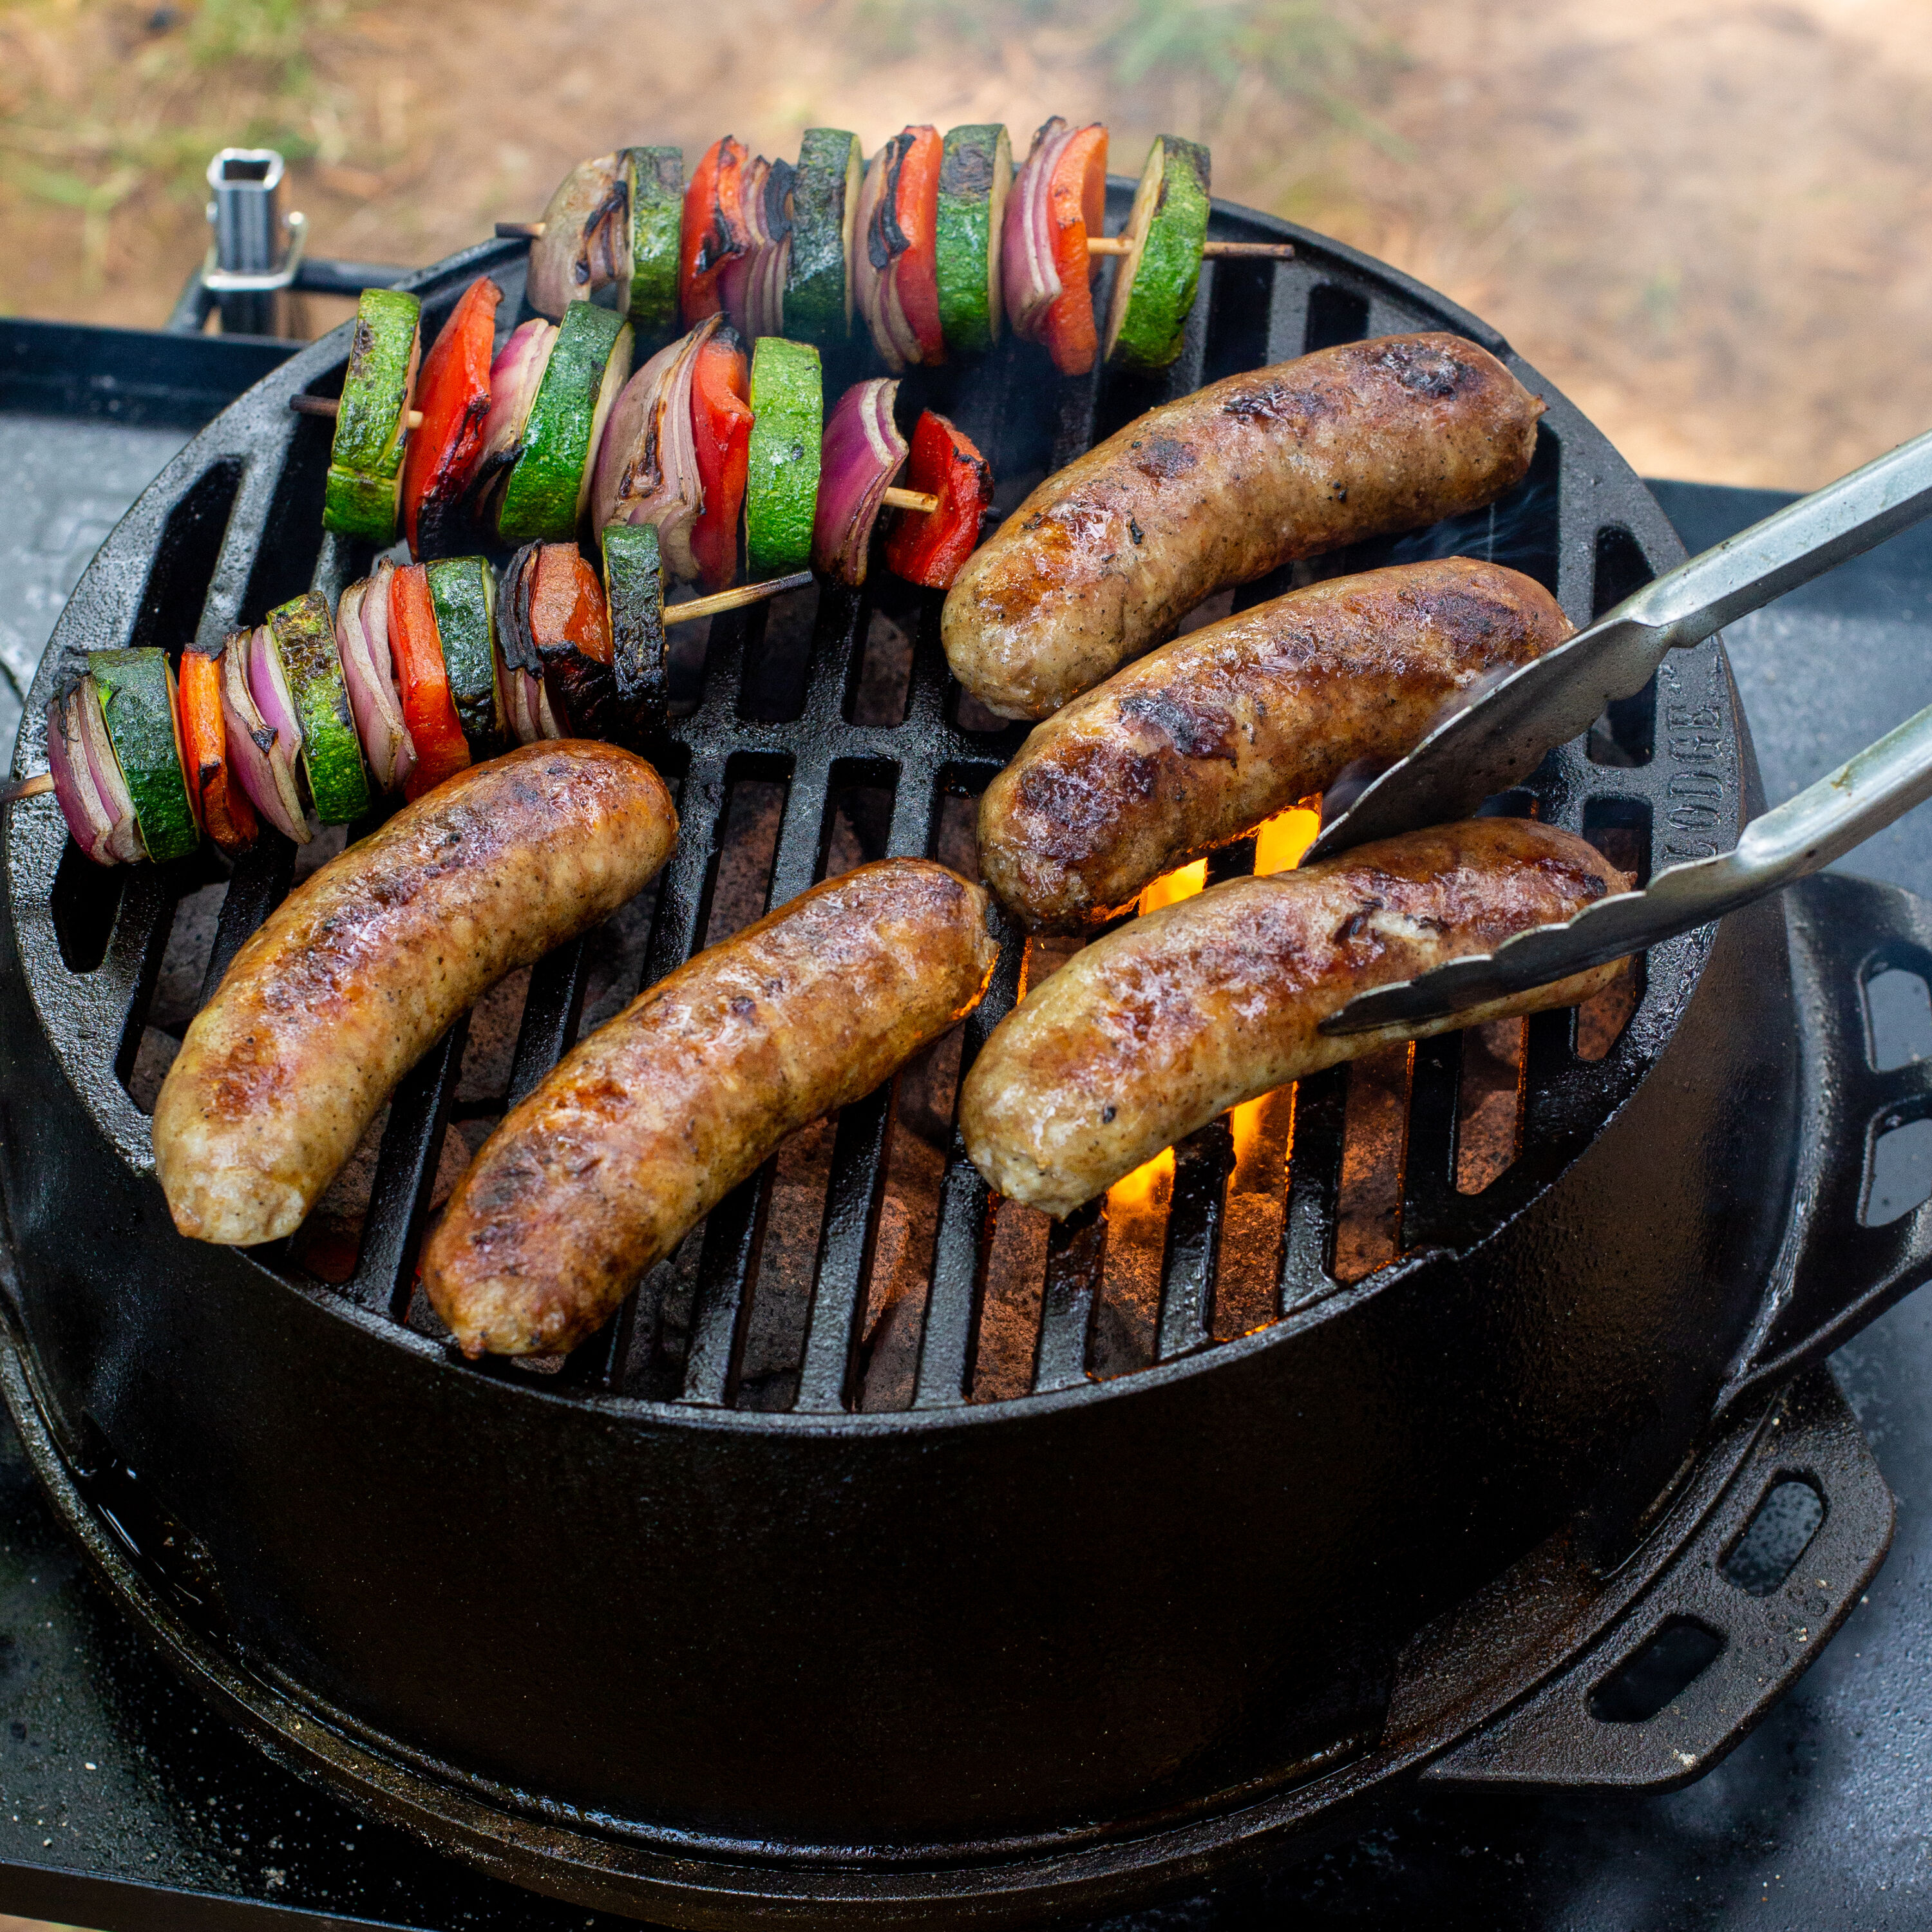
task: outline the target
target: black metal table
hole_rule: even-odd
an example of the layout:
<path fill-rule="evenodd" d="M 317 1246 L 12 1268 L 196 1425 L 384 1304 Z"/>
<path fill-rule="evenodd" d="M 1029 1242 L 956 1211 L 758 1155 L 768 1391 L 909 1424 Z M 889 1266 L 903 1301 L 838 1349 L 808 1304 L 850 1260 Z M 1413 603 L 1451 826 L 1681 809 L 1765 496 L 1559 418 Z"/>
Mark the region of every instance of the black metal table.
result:
<path fill-rule="evenodd" d="M 1868 1598 L 1796 1691 L 1743 1747 L 1701 1783 L 1668 1798 L 1429 1796 L 1323 1858 L 1114 1924 L 1119 1932 L 1216 1932 L 1282 1922 L 1387 1928 L 1750 1928 L 1870 1932 L 1932 1925 L 1932 1300 L 1910 1299 L 1833 1359 L 1899 1502 L 1897 1541 Z M 621 1924 L 489 1881 L 342 1808 L 266 1762 L 170 1675 L 92 1583 L 35 1490 L 16 1440 L 0 1423 L 0 1910 L 106 1928 L 378 1926 L 419 1928 L 614 1927 Z M 0 665 L 19 677 L 104 528 L 192 427 L 270 366 L 279 346 L 212 340 L 196 346 L 196 395 L 142 392 L 138 336 L 0 322 Z M 1728 636 L 1774 803 L 1932 698 L 1932 532 L 1913 532 L 1732 629 Z M 1668 484 L 1656 487 L 1691 549 L 1702 548 L 1784 501 L 1774 494 Z M 1932 892 L 1932 813 L 1917 812 L 1858 853 L 1849 868 Z M 0 750 L 18 712 L 0 692 Z"/>

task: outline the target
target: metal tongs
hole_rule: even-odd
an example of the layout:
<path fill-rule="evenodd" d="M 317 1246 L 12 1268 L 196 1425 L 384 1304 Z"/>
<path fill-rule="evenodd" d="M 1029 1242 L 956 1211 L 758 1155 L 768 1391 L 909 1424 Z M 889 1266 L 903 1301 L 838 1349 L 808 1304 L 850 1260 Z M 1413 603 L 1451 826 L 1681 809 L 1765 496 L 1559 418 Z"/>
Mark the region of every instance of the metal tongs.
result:
<path fill-rule="evenodd" d="M 1483 800 L 1527 777 L 1548 750 L 1588 728 L 1609 703 L 1640 691 L 1671 650 L 1694 646 L 1726 624 L 1897 533 L 1932 511 L 1932 432 L 1928 432 L 1708 550 L 1648 585 L 1562 645 L 1519 670 L 1443 724 L 1370 787 L 1313 842 L 1304 865 L 1370 841 L 1468 816 Z M 1821 868 L 1932 794 L 1932 706 L 1929 706 L 1787 802 L 1750 822 L 1732 851 L 1666 868 L 1644 890 L 1598 901 L 1566 922 L 1518 933 L 1490 954 L 1461 958 L 1415 978 L 1363 992 L 1320 1024 L 1324 1034 L 1353 1034 L 1399 1022 L 1423 1024 L 1606 963 L 1713 920 Z"/>

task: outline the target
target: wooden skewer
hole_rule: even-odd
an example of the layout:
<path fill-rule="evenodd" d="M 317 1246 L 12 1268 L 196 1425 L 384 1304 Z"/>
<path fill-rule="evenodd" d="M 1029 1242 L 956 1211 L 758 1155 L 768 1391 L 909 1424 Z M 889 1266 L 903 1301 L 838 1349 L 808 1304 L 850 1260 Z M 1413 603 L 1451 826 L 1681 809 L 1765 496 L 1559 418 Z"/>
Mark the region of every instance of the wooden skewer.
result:
<path fill-rule="evenodd" d="M 776 579 L 746 584 L 708 596 L 662 606 L 662 621 L 668 626 L 716 615 L 760 602 L 790 590 L 808 586 L 814 581 L 813 573 L 808 570 Z"/>
<path fill-rule="evenodd" d="M 1209 259 L 1292 259 L 1294 251 L 1292 244 L 1209 241 L 1204 244 L 1203 256 Z M 1132 253 L 1132 243 L 1124 236 L 1089 236 L 1086 245 L 1090 256 L 1124 256 Z M 544 222 L 501 221 L 494 226 L 498 238 L 539 239 L 546 229 Z"/>
<path fill-rule="evenodd" d="M 50 792 L 55 789 L 55 781 L 50 772 L 33 774 L 0 787 L 0 806 Z"/>
<path fill-rule="evenodd" d="M 299 394 L 290 398 L 290 407 L 296 412 L 333 420 L 339 415 L 340 403 L 338 398 Z M 406 427 L 412 430 L 419 428 L 423 419 L 422 411 L 412 409 L 408 411 Z"/>
<path fill-rule="evenodd" d="M 930 514 L 939 508 L 940 500 L 937 495 L 890 485 L 884 491 L 882 501 L 885 506 Z"/>

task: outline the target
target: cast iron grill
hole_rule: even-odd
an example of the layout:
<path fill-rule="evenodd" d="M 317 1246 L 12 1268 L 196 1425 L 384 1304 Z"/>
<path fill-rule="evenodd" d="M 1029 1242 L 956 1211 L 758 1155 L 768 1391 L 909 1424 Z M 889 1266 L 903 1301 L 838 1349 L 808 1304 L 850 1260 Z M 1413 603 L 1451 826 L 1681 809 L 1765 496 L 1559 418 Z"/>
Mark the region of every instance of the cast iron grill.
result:
<path fill-rule="evenodd" d="M 1736 1742 L 1846 1616 L 1884 1550 L 1890 1499 L 1827 1376 L 1790 1378 L 1932 1269 L 1932 1204 L 1883 1227 L 1861 1220 L 1876 1134 L 1932 1106 L 1932 1063 L 1881 1070 L 1865 1041 L 1863 982 L 1886 967 L 1932 974 L 1932 909 L 1862 880 L 1821 878 L 1651 952 L 1633 1003 L 1358 1062 L 1195 1137 L 1161 1181 L 1058 1226 L 986 1197 L 950 1131 L 958 1072 L 1006 1004 L 1060 956 L 1009 939 L 993 998 L 961 1034 L 830 1125 L 794 1138 L 593 1342 L 560 1362 L 470 1366 L 452 1358 L 412 1292 L 415 1244 L 464 1148 L 569 1041 L 699 944 L 859 857 L 926 851 L 968 866 L 972 796 L 1018 741 L 959 701 L 937 648 L 935 602 L 881 578 L 862 597 L 808 593 L 694 641 L 658 761 L 680 795 L 682 847 L 650 893 L 482 1002 L 405 1083 L 336 1231 L 323 1204 L 294 1248 L 245 1253 L 182 1242 L 155 1187 L 143 1114 L 163 1045 L 298 869 L 285 847 L 236 868 L 98 872 L 71 854 L 50 800 L 11 810 L 0 914 L 0 1180 L 18 1271 L 0 1274 L 0 1386 L 47 1487 L 123 1605 L 265 1749 L 357 1805 L 538 1890 L 677 1924 L 1016 1922 L 1135 1900 L 1334 1831 L 1407 1780 L 1657 1786 L 1693 1777 Z M 286 403 L 340 380 L 340 334 L 297 356 L 185 449 L 112 536 L 70 602 L 34 690 L 20 762 L 41 756 L 38 709 L 79 647 L 219 637 L 316 581 L 332 590 L 370 560 L 320 540 L 325 433 Z M 1215 233 L 1295 242 L 1292 263 L 1217 265 L 1168 381 L 1058 382 L 1029 350 L 909 383 L 981 442 L 1010 502 L 1047 467 L 1174 388 L 1348 336 L 1446 325 L 1508 355 L 1492 332 L 1392 272 L 1277 222 L 1221 207 Z M 1503 803 L 1597 838 L 1636 871 L 1730 844 L 1756 787 L 1742 718 L 1717 642 L 1684 654 Z M 1550 407 L 1525 486 L 1479 516 L 1320 562 L 1329 572 L 1444 550 L 1492 556 L 1538 574 L 1581 620 L 1682 554 L 1658 507 L 1592 427 L 1518 362 Z M 1793 1480 L 1824 1508 L 1804 1564 L 1760 1598 L 1725 1570 L 1768 1493 Z M 1609 1689 L 1627 1662 L 1686 1623 L 1720 1642 L 1714 1661 L 1649 1718 Z M 520 250 L 492 244 L 418 277 L 431 328 L 481 269 L 520 295 Z"/>
<path fill-rule="evenodd" d="M 1198 1352 L 1306 1304 L 1402 1252 L 1470 1246 L 1505 1221 L 1628 1096 L 1696 978 L 1695 936 L 1654 952 L 1634 1009 L 1558 1014 L 1383 1053 L 1257 1106 L 1245 1171 L 1227 1119 L 1196 1133 L 1132 1198 L 1096 1204 L 1060 1225 L 988 1196 L 950 1124 L 956 1082 L 992 1025 L 1064 951 L 1009 934 L 988 999 L 951 1041 L 737 1189 L 600 1336 L 566 1359 L 479 1372 L 542 1374 L 550 1390 L 833 1416 L 861 1407 L 937 1408 L 1061 1388 Z M 939 598 L 878 572 L 861 592 L 826 585 L 712 622 L 701 657 L 686 633 L 674 671 L 686 697 L 653 755 L 676 792 L 684 833 L 607 962 L 601 1018 L 698 949 L 842 866 L 886 854 L 928 854 L 972 871 L 971 802 L 1024 735 L 979 711 L 950 679 L 938 639 Z M 1294 236 L 1294 260 L 1208 263 L 1180 361 L 1156 381 L 1107 371 L 1063 381 L 1028 346 L 909 378 L 904 400 L 945 409 L 988 453 L 1006 508 L 1036 481 L 1149 406 L 1228 373 L 1364 335 L 1450 327 L 1502 355 L 1550 404 L 1528 478 L 1492 508 L 1247 586 L 1232 601 L 1243 608 L 1302 580 L 1428 554 L 1492 556 L 1540 578 L 1581 623 L 1675 560 L 1676 541 L 1645 491 L 1595 432 L 1483 325 L 1388 270 L 1318 238 L 1219 206 L 1213 232 L 1230 240 Z M 154 558 L 142 592 L 107 618 L 84 594 L 68 608 L 47 658 L 23 740 L 33 756 L 49 680 L 80 648 L 220 638 L 310 584 L 331 595 L 370 566 L 368 551 L 320 531 L 327 428 L 286 410 L 290 393 L 340 385 L 342 332 L 270 377 L 196 442 L 138 507 Z M 40 992 L 52 1033 L 125 1160 L 150 1160 L 130 1084 L 149 1102 L 159 1069 L 142 1061 L 160 983 L 171 1031 L 214 986 L 236 950 L 289 889 L 298 854 L 272 832 L 232 868 L 213 934 L 173 932 L 178 904 L 218 881 L 206 856 L 165 871 L 102 874 L 62 847 L 57 814 L 44 808 L 21 897 L 49 905 L 70 978 Z M 515 1103 L 574 1042 L 604 934 L 558 950 L 532 970 L 494 1093 L 464 1090 L 470 1021 L 460 1022 L 402 1085 L 387 1115 L 358 1235 L 263 1252 L 272 1268 L 334 1276 L 349 1300 L 432 1338 L 442 1331 L 414 1285 L 416 1255 L 451 1136 Z M 1709 850 L 1739 782 L 1726 679 L 1714 643 L 1678 665 L 1664 730 L 1652 690 L 1615 709 L 1584 746 L 1564 747 L 1504 806 L 1580 830 L 1642 877 L 1659 838 L 1672 858 Z M 476 273 L 492 273 L 519 308 L 524 250 L 498 242 L 417 277 L 431 331 Z M 910 1287 L 885 1306 L 874 1285 L 896 1147 L 920 1156 L 896 1207 Z M 1252 839 L 1216 855 L 1212 878 L 1252 869 Z"/>

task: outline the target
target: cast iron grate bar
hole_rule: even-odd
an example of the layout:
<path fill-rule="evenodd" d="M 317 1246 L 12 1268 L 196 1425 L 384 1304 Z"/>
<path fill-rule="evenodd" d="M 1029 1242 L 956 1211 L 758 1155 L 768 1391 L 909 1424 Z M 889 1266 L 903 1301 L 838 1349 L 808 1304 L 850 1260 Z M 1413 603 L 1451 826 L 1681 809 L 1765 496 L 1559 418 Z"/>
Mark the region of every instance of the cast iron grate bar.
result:
<path fill-rule="evenodd" d="M 1095 1306 L 1105 1270 L 1107 1236 L 1105 1196 L 1085 1204 L 1050 1226 L 1039 1334 L 1032 1384 L 1034 1393 L 1045 1393 L 1078 1384 L 1089 1379 L 1087 1360 Z"/>
<path fill-rule="evenodd" d="M 806 1413 L 836 1412 L 850 1406 L 862 1306 L 886 1178 L 886 1157 L 892 1126 L 894 1084 L 891 1081 L 842 1110 L 838 1120 L 813 1296 L 794 1409 Z"/>
<path fill-rule="evenodd" d="M 400 1322 L 406 1316 L 418 1243 L 431 1197 L 469 1028 L 469 1016 L 461 1016 L 400 1084 L 392 1098 L 380 1151 L 356 1274 L 344 1292 L 360 1306 L 386 1312 Z"/>
<path fill-rule="evenodd" d="M 256 844 L 237 856 L 217 921 L 216 934 L 202 987 L 200 1004 L 211 999 L 242 946 L 289 893 L 297 850 L 292 842 L 265 825 Z"/>
<path fill-rule="evenodd" d="M 1223 1223 L 1226 1189 L 1235 1163 L 1232 1132 L 1225 1115 L 1190 1135 L 1177 1146 L 1163 1262 L 1156 1359 L 1164 1360 L 1207 1346 L 1212 1341 L 1213 1300 Z"/>
<path fill-rule="evenodd" d="M 1348 1070 L 1346 1065 L 1332 1068 L 1296 1083 L 1294 1135 L 1285 1212 L 1277 1312 L 1284 1313 L 1334 1286 L 1330 1251 L 1339 1196 L 1343 1146 Z"/>
<path fill-rule="evenodd" d="M 1440 1034 L 1417 1042 L 1412 1058 L 1406 1158 L 1401 1221 L 1403 1248 L 1411 1251 L 1456 1238 L 1465 1216 L 1456 1184 L 1458 1136 L 1458 1105 L 1464 1036 L 1460 1032 Z"/>
<path fill-rule="evenodd" d="M 575 1042 L 582 1010 L 590 965 L 587 942 L 581 937 L 544 956 L 532 969 L 514 1053 L 506 1100 L 506 1112 L 526 1099 Z"/>
<path fill-rule="evenodd" d="M 729 1407 L 735 1391 L 737 1369 L 755 1286 L 754 1264 L 764 1229 L 770 1180 L 769 1165 L 729 1193 L 707 1218 L 703 1239 L 683 1386 L 679 1400 L 688 1406 Z"/>

